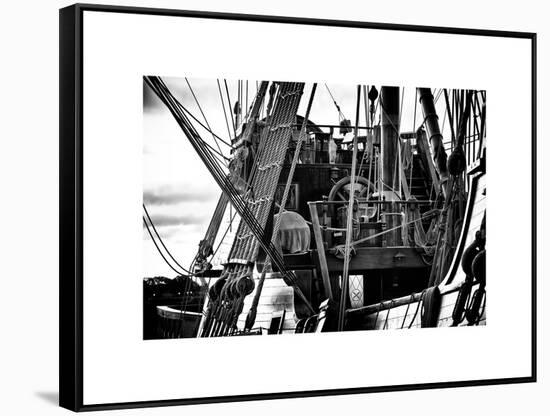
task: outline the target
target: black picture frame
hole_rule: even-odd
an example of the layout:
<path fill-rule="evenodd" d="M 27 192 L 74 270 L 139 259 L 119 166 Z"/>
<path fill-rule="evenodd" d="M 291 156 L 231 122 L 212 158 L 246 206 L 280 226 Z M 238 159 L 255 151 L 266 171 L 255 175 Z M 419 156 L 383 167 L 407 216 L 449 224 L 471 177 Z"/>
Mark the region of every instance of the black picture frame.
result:
<path fill-rule="evenodd" d="M 537 378 L 537 322 L 536 318 L 537 276 L 536 262 L 537 240 L 537 216 L 536 115 L 537 111 L 536 82 L 536 33 L 426 26 L 306 18 L 222 13 L 195 11 L 83 4 L 76 4 L 60 10 L 59 30 L 60 36 L 60 70 L 59 75 L 60 97 L 59 120 L 60 129 L 59 146 L 60 225 L 59 232 L 59 363 L 59 402 L 62 407 L 75 411 L 134 408 L 222 402 L 258 400 L 397 391 L 535 382 Z M 85 405 L 83 401 L 83 14 L 86 11 L 174 16 L 308 25 L 392 30 L 446 34 L 456 34 L 527 39 L 531 41 L 531 67 L 532 74 L 531 95 L 532 117 L 531 121 L 532 211 L 531 316 L 532 320 L 531 335 L 531 376 L 521 377 L 415 384 L 309 391 L 293 391 L 278 393 L 166 400 L 146 400 L 142 401 Z"/>

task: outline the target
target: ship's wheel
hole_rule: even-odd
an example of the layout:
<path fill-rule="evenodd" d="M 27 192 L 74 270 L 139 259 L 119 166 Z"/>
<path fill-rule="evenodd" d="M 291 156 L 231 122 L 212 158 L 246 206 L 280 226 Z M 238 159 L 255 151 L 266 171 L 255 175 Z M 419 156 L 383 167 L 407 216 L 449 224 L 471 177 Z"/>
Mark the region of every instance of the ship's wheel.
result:
<path fill-rule="evenodd" d="M 348 293 L 351 307 L 355 308 L 364 306 L 364 274 L 350 274 L 349 278 Z M 330 192 L 328 198 L 329 201 L 349 201 L 351 184 L 351 176 L 346 176 L 335 183 Z M 375 195 L 376 189 L 374 184 L 367 179 L 361 176 L 357 176 L 354 188 L 354 194 L 355 198 L 363 198 L 368 199 Z M 373 218 L 376 214 L 377 210 L 377 206 L 373 204 L 367 204 L 365 213 L 369 218 Z"/>
<path fill-rule="evenodd" d="M 349 201 L 350 186 L 351 180 L 351 176 L 346 176 L 334 184 L 328 196 L 328 201 Z M 355 199 L 363 198 L 368 200 L 375 195 L 376 189 L 375 185 L 363 176 L 357 176 L 354 188 L 354 193 Z M 366 212 L 369 218 L 373 218 L 376 214 L 377 210 L 377 206 L 368 204 Z"/>
<path fill-rule="evenodd" d="M 350 176 L 346 176 L 335 183 L 330 192 L 328 198 L 329 201 L 348 201 L 349 197 L 351 178 Z M 355 198 L 367 198 L 372 195 L 375 191 L 375 185 L 367 179 L 362 176 L 357 176 L 355 185 L 354 190 Z"/>

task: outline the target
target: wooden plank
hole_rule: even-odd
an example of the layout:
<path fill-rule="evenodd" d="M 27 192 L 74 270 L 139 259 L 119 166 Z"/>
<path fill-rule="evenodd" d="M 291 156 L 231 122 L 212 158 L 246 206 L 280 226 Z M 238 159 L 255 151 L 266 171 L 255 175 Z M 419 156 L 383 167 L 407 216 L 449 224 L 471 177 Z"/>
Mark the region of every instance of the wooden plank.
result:
<path fill-rule="evenodd" d="M 311 258 L 310 251 L 305 253 L 293 254 L 284 254 L 283 256 L 285 264 L 287 268 L 293 270 L 306 269 L 310 269 L 314 267 L 313 262 Z"/>
<path fill-rule="evenodd" d="M 327 260 L 325 254 L 323 239 L 318 216 L 317 205 L 313 203 L 308 203 L 310 210 L 313 230 L 317 248 L 317 256 L 320 268 L 325 292 L 325 296 L 332 301 L 334 300 L 331 285 L 329 273 L 329 269 L 327 265 Z M 340 265 L 340 270 L 343 268 L 343 262 L 341 267 Z"/>
<path fill-rule="evenodd" d="M 350 271 L 399 269 L 416 268 L 426 268 L 427 266 L 418 252 L 416 248 L 406 247 L 355 247 L 356 253 L 352 258 L 350 262 Z M 312 250 L 312 255 L 325 257 L 328 270 L 328 272 L 341 272 L 343 268 L 343 260 L 339 259 L 332 255 L 326 256 L 324 252 L 322 253 L 316 250 Z"/>

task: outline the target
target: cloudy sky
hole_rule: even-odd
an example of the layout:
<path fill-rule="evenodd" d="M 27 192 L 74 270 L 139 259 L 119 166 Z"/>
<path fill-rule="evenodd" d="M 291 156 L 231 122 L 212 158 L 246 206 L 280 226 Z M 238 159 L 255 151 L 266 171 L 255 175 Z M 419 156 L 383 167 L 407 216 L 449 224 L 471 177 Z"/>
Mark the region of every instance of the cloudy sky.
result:
<path fill-rule="evenodd" d="M 144 147 L 143 152 L 143 200 L 164 242 L 181 265 L 188 267 L 196 252 L 199 241 L 203 238 L 221 192 L 210 174 L 167 109 L 144 83 L 143 108 Z M 224 140 L 229 141 L 229 135 L 224 116 L 216 79 L 188 79 L 213 131 Z M 310 116 L 311 120 L 319 124 L 339 124 L 338 114 L 324 83 L 319 83 Z M 145 228 L 143 234 L 143 255 L 144 277 L 163 275 L 172 278 L 176 274 L 167 266 L 157 252 Z M 185 78 L 163 78 L 169 89 L 182 104 L 202 122 L 202 117 Z M 345 116 L 354 122 L 356 99 L 356 85 L 330 85 L 329 88 Z M 415 88 L 404 88 L 401 124 L 401 131 L 412 131 L 414 126 L 418 127 L 423 119 L 419 105 L 415 122 L 414 115 Z M 312 84 L 307 83 L 300 105 L 299 114 L 304 115 Z M 237 96 L 237 81 L 227 81 L 233 106 Z M 248 81 L 248 101 L 249 107 L 256 92 L 256 81 Z M 195 123 L 197 130 L 207 142 L 216 147 L 210 134 Z M 444 98 L 440 97 L 436 105 L 441 122 L 444 114 Z M 361 108 L 360 124 L 365 124 L 364 108 Z M 229 147 L 222 145 L 222 151 L 229 156 Z M 221 79 L 222 91 L 225 99 L 225 87 Z M 219 234 L 225 230 L 223 223 Z"/>

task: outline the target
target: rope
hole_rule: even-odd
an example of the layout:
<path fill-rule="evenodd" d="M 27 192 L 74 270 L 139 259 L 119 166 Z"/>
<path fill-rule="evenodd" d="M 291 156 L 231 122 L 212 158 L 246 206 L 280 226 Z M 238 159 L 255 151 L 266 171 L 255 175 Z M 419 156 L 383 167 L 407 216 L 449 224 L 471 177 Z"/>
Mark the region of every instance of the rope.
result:
<path fill-rule="evenodd" d="M 327 84 L 325 82 L 324 86 L 325 84 L 326 89 L 330 96 L 339 114 L 339 121 L 343 120 L 341 119 L 346 119 L 345 115 L 344 115 L 336 101 L 334 97 Z"/>
<path fill-rule="evenodd" d="M 231 146 L 231 145 L 227 143 L 212 131 L 210 130 L 205 126 L 186 108 L 180 102 L 176 101 L 176 103 L 180 109 L 186 113 L 194 120 L 203 128 L 210 133 L 216 137 L 225 144 Z M 223 160 L 222 161 L 224 164 L 225 162 L 230 159 L 222 153 L 215 149 L 208 143 L 204 141 L 204 144 L 208 147 L 218 156 L 218 160 L 220 156 Z M 152 88 L 150 84 L 148 82 L 147 85 L 151 88 Z"/>
<path fill-rule="evenodd" d="M 182 266 L 179 263 L 173 256 L 164 243 L 153 222 L 151 218 L 145 205 L 146 204 L 142 204 L 145 213 L 152 227 L 155 234 L 158 238 L 162 246 L 165 250 L 168 255 L 178 267 L 180 267 L 186 274 L 191 275 L 193 273 L 186 269 Z M 147 229 L 149 232 L 149 228 L 147 225 Z M 151 235 L 150 231 L 149 234 Z"/>
<path fill-rule="evenodd" d="M 388 309 L 387 308 L 387 312 L 384 324 L 382 329 L 385 330 L 387 327 L 387 325 L 391 309 L 393 306 L 395 302 L 394 303 L 394 299 L 391 299 L 390 305 Z"/>
<path fill-rule="evenodd" d="M 357 153 L 358 131 L 361 90 L 361 86 L 357 85 L 357 92 L 356 117 L 353 145 L 353 149 L 351 173 L 349 197 L 347 218 L 345 250 L 344 267 L 342 279 L 342 287 L 340 299 L 340 304 L 338 320 L 338 330 L 342 332 L 344 325 L 344 318 L 346 306 L 346 299 L 348 288 L 349 269 L 351 242 L 353 226 L 353 213 L 354 195 L 357 161 Z"/>
<path fill-rule="evenodd" d="M 228 80 L 224 79 L 225 88 L 227 99 L 229 106 L 229 112 L 233 108 L 232 105 L 230 98 L 228 86 L 227 81 Z M 236 136 L 236 128 L 235 121 L 232 116 L 231 118 L 234 135 L 235 138 Z"/>
<path fill-rule="evenodd" d="M 216 136 L 214 135 L 203 110 L 201 106 L 187 77 L 185 77 L 185 80 L 188 86 L 196 104 L 208 128 L 208 130 L 212 135 L 212 137 L 217 146 L 220 153 L 222 153 L 222 151 L 217 140 L 216 141 Z"/>
<path fill-rule="evenodd" d="M 192 112 L 185 107 L 182 103 L 178 102 L 177 104 L 181 107 L 181 109 L 187 113 L 191 118 L 205 130 L 212 135 L 213 135 L 213 137 L 227 146 L 233 148 L 232 144 L 231 144 L 222 138 L 217 134 L 213 132 L 209 125 L 208 127 L 200 121 Z"/>
<path fill-rule="evenodd" d="M 410 296 L 410 300 L 407 304 L 407 305 L 406 309 L 400 329 L 403 329 L 404 327 L 405 322 L 407 317 L 410 306 L 411 302 L 412 303 L 414 296 L 412 293 Z"/>
<path fill-rule="evenodd" d="M 409 324 L 408 329 L 411 329 L 418 314 L 419 308 L 420 310 L 421 303 L 423 303 L 424 293 L 425 295 L 425 289 L 422 293 L 421 297 L 417 303 L 417 307 L 410 323 Z"/>
<path fill-rule="evenodd" d="M 157 250 L 165 262 L 173 271 L 179 275 L 182 275 L 183 273 L 172 266 L 172 265 L 164 255 L 162 252 L 149 228 L 149 226 L 145 218 L 146 217 L 142 217 L 143 221 L 150 236 Z"/>
<path fill-rule="evenodd" d="M 217 79 L 217 83 L 219 94 L 221 100 L 222 108 L 223 108 L 224 118 L 226 125 L 228 133 L 228 137 L 231 137 L 231 132 L 227 118 L 227 114 L 223 97 L 220 84 L 219 79 Z"/>
<path fill-rule="evenodd" d="M 370 195 L 370 187 L 371 183 L 372 171 L 374 155 L 373 153 L 374 149 L 373 140 L 374 142 L 373 132 L 371 124 L 367 102 L 368 95 L 367 92 L 368 86 L 363 86 L 363 95 L 364 99 L 365 113 L 367 128 L 371 128 L 367 132 L 367 143 L 369 131 L 371 135 L 371 140 L 369 144 L 369 148 L 364 150 L 363 156 L 359 167 L 358 172 L 361 172 L 364 163 L 366 158 L 369 157 L 369 168 L 368 177 L 367 192 L 367 196 Z M 379 106 L 377 101 L 376 108 Z"/>

